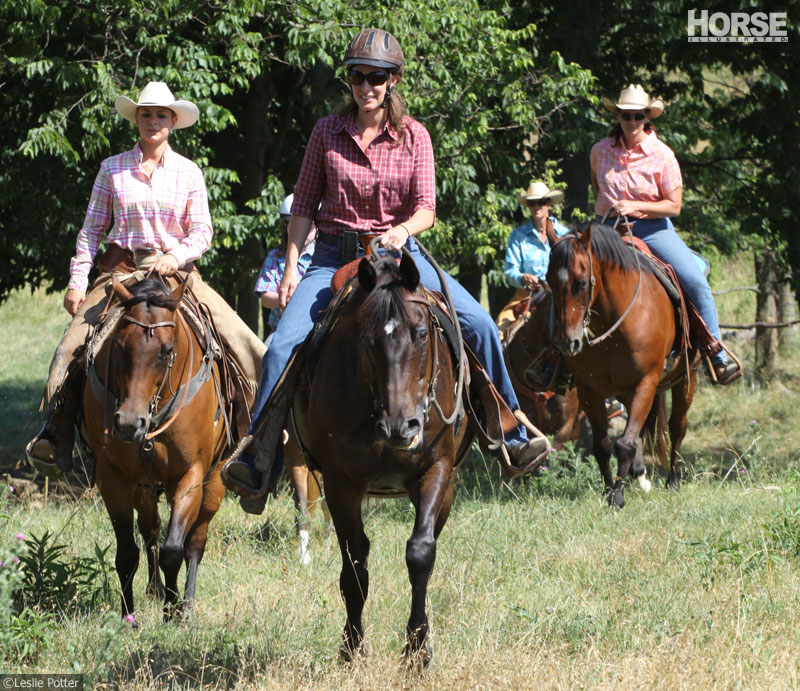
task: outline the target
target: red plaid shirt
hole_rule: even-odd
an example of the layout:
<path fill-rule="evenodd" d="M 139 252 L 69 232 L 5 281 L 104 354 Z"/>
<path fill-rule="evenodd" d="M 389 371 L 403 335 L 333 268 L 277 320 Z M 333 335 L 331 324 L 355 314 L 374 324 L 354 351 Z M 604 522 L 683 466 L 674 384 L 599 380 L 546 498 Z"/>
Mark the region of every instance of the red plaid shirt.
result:
<path fill-rule="evenodd" d="M 150 177 L 140 168 L 142 153 L 138 143 L 132 150 L 105 159 L 96 178 L 84 222 L 76 241 L 76 253 L 71 262 L 69 288 L 85 290 L 88 283 L 88 276 L 104 233 L 114 221 L 106 240 L 129 250 L 141 248 L 155 248 L 174 256 L 180 266 L 197 258 L 211 246 L 212 227 L 205 184 L 201 169 L 193 162 L 168 148 Z"/>
<path fill-rule="evenodd" d="M 651 133 L 630 151 L 626 151 L 623 138 L 616 147 L 611 137 L 604 138 L 593 147 L 590 155 L 591 169 L 595 174 L 598 185 L 598 192 L 594 212 L 602 217 L 616 202 L 623 200 L 640 201 L 659 201 L 665 198 L 666 194 L 682 186 L 682 178 L 678 162 L 672 150 L 657 138 L 655 131 Z"/>
<path fill-rule="evenodd" d="M 387 123 L 365 152 L 361 147 L 359 133 L 352 114 L 328 116 L 319 120 L 313 130 L 307 146 L 301 171 L 293 193 L 292 213 L 314 219 L 322 233 L 339 234 L 345 230 L 383 232 L 407 220 L 419 209 L 435 210 L 435 165 L 430 137 L 423 125 L 406 116 L 403 140 L 398 145 L 398 135 Z"/>

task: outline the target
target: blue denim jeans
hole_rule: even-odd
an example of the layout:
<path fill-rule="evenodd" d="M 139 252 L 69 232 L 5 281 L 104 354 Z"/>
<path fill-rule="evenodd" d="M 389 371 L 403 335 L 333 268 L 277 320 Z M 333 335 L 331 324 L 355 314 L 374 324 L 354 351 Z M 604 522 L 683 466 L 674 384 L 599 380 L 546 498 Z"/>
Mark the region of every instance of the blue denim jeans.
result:
<path fill-rule="evenodd" d="M 656 257 L 672 265 L 682 289 L 695 306 L 708 327 L 710 333 L 716 338 L 720 338 L 719 322 L 715 305 L 708 282 L 695 256 L 679 236 L 669 218 L 629 220 L 633 223 L 632 233 L 646 243 Z M 724 363 L 726 359 L 724 350 L 712 357 L 714 364 Z"/>
<path fill-rule="evenodd" d="M 263 367 L 251 424 L 251 433 L 257 429 L 268 398 L 292 355 L 305 339 L 333 297 L 330 282 L 336 270 L 342 266 L 339 248 L 321 241 L 316 244 L 313 259 L 281 317 L 270 345 L 263 359 Z M 446 280 L 459 321 L 464 339 L 484 366 L 497 389 L 512 410 L 518 409 L 519 405 L 504 363 L 498 330 L 490 316 L 470 294 L 454 279 L 445 273 Z M 419 271 L 421 285 L 432 290 L 441 290 L 439 278 L 434 268 L 421 254 L 412 238 L 405 245 L 410 251 Z M 527 440 L 526 429 L 520 425 L 505 438 L 511 445 Z"/>

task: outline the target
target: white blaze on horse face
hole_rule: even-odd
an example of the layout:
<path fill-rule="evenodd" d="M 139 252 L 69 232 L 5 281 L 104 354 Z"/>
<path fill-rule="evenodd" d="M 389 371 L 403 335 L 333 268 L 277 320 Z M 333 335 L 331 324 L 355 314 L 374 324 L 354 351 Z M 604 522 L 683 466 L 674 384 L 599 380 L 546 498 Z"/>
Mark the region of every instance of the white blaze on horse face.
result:
<path fill-rule="evenodd" d="M 569 279 L 569 272 L 567 268 L 560 267 L 557 274 L 559 282 L 563 284 L 567 283 Z"/>
<path fill-rule="evenodd" d="M 397 322 L 394 318 L 384 325 L 384 330 L 387 335 L 391 335 L 397 326 Z"/>

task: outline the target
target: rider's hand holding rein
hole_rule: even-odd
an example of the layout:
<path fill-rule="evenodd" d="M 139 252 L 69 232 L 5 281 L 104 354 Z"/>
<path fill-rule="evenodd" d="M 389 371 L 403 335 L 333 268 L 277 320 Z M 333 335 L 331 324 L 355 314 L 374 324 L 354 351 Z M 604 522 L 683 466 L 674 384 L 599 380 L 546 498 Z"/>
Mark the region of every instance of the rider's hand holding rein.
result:
<path fill-rule="evenodd" d="M 173 275 L 179 270 L 179 263 L 175 256 L 168 254 L 161 255 L 153 266 L 152 271 L 162 276 L 168 277 Z"/>
<path fill-rule="evenodd" d="M 382 234 L 380 240 L 380 246 L 388 250 L 398 251 L 405 245 L 409 238 L 416 234 L 432 227 L 435 221 L 435 211 L 428 209 L 418 209 L 408 220 L 389 229 Z"/>

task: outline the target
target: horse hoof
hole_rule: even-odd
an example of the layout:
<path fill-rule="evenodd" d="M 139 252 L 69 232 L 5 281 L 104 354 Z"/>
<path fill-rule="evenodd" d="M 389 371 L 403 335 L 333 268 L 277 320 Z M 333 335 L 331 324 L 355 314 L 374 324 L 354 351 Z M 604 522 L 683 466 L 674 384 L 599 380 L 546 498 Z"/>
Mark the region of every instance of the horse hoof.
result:
<path fill-rule="evenodd" d="M 342 661 L 346 663 L 352 663 L 358 659 L 362 659 L 371 656 L 371 647 L 367 641 L 362 640 L 360 644 L 354 648 L 350 643 L 343 643 L 339 650 L 339 654 Z"/>
<path fill-rule="evenodd" d="M 422 647 L 413 651 L 408 644 L 406 644 L 403 655 L 406 659 L 410 672 L 420 673 L 428 669 L 432 659 L 432 648 L 427 641 Z"/>

